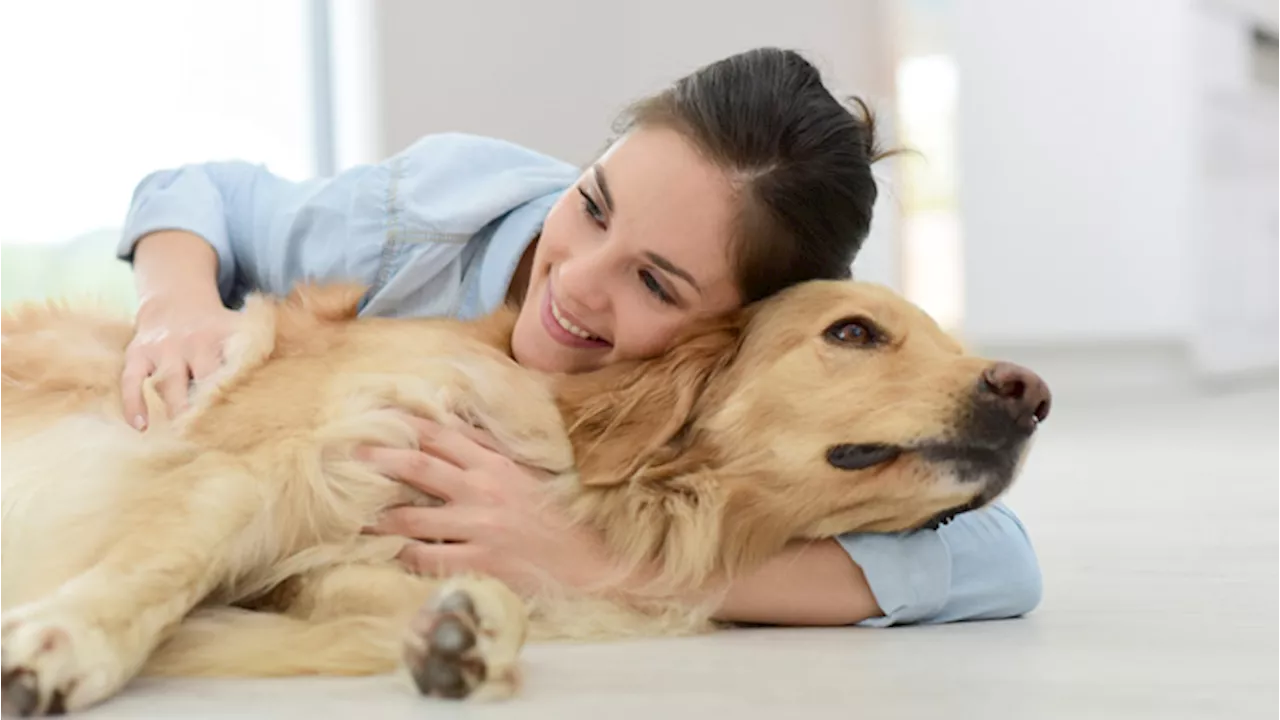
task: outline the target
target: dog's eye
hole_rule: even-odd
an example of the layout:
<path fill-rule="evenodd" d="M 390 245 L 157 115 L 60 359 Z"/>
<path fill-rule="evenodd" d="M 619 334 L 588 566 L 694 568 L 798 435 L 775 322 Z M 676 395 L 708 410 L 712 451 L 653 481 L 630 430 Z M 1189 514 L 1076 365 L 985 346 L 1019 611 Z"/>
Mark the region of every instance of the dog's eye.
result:
<path fill-rule="evenodd" d="M 851 318 L 836 322 L 825 331 L 824 335 L 827 340 L 837 344 L 858 347 L 863 347 L 875 344 L 878 340 L 879 336 L 874 326 L 870 322 L 860 318 Z"/>

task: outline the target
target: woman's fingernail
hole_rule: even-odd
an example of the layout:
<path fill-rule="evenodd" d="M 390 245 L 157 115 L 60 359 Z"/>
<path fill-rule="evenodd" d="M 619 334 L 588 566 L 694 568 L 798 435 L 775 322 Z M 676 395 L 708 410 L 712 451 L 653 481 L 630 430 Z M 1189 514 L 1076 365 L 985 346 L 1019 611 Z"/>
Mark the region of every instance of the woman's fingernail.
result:
<path fill-rule="evenodd" d="M 133 427 L 140 431 L 146 429 L 146 421 L 142 415 L 137 415 L 133 420 Z"/>

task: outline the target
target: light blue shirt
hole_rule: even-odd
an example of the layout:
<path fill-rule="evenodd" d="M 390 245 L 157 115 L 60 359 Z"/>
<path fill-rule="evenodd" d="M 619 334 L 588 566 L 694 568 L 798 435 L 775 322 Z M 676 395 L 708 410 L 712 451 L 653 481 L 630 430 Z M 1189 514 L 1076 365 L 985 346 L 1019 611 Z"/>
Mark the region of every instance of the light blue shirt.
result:
<path fill-rule="evenodd" d="M 354 168 L 331 178 L 294 182 L 275 176 L 262 167 L 236 161 L 191 165 L 150 174 L 137 186 L 118 249 L 118 257 L 129 261 L 138 238 L 161 229 L 185 230 L 204 238 L 218 254 L 217 284 L 224 303 L 235 308 L 251 290 L 283 294 L 297 281 L 356 281 L 369 287 L 360 309 L 361 316 L 450 316 L 473 319 L 502 303 L 519 258 L 537 234 L 553 203 L 581 174 L 577 167 L 504 141 L 462 134 L 431 135 L 382 163 Z M 862 623 L 871 626 L 1011 617 L 1031 611 L 1040 601 L 1041 583 L 1037 560 L 1023 527 L 1006 507 L 998 505 L 961 515 L 940 529 L 899 534 L 848 534 L 837 539 L 863 571 L 885 616 Z"/>

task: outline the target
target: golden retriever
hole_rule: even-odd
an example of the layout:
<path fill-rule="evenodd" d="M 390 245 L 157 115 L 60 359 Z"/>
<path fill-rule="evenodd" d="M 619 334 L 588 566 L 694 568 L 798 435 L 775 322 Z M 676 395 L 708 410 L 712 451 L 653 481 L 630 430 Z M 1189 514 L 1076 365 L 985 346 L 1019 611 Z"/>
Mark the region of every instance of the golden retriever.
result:
<path fill-rule="evenodd" d="M 1011 484 L 1050 399 L 1044 383 L 1027 369 L 968 356 L 925 313 L 884 288 L 852 282 L 812 282 L 692 331 L 669 354 L 581 375 L 546 376 L 520 368 L 507 355 L 514 312 L 505 309 L 479 321 L 355 319 L 361 288 L 301 286 L 286 298 L 250 297 L 217 374 L 192 387 L 189 410 L 167 419 L 153 387 L 146 386 L 152 426 L 139 434 L 121 417 L 119 381 L 131 323 L 57 306 L 24 306 L 3 317 L 3 690 L 5 710 L 25 716 L 76 710 L 107 699 L 138 673 L 199 676 L 381 673 L 403 668 L 422 694 L 449 697 L 505 697 L 518 689 L 518 653 L 527 636 L 589 638 L 686 633 L 708 629 L 715 598 L 692 602 L 690 592 L 750 570 L 792 541 L 855 531 L 898 531 L 932 525 L 993 500 Z M 639 596 L 555 588 L 524 599 L 491 577 L 418 577 L 394 561 L 406 539 L 361 534 L 380 511 L 399 504 L 437 502 L 373 471 L 352 454 L 360 444 L 417 447 L 406 413 L 485 428 L 518 462 L 547 471 L 546 498 L 601 535 L 623 568 L 654 568 L 650 594 Z"/>

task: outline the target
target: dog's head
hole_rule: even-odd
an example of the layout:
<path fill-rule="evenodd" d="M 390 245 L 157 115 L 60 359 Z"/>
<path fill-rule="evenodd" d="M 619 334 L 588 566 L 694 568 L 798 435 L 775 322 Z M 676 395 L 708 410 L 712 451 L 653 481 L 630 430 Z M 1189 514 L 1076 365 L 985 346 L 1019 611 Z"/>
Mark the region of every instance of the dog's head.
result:
<path fill-rule="evenodd" d="M 798 536 L 820 537 L 852 531 L 892 531 L 937 525 L 958 512 L 986 505 L 1011 486 L 1037 427 L 1049 413 L 1050 395 L 1046 384 L 1030 370 L 969 355 L 924 312 L 883 287 L 854 283 L 810 283 L 754 308 L 743 329 L 722 403 L 704 419 L 706 431 L 728 450 L 760 446 L 768 452 L 726 461 L 745 470 L 753 463 L 770 471 L 755 482 L 768 482 L 793 511 Z"/>
<path fill-rule="evenodd" d="M 1028 369 L 967 355 L 927 314 L 886 288 L 854 282 L 814 282 L 797 286 L 718 324 L 697 329 L 665 357 L 628 367 L 607 369 L 569 395 L 565 405 L 583 485 L 601 487 L 679 485 L 679 493 L 720 507 L 719 521 L 777 541 L 831 536 L 852 531 L 896 531 L 936 526 L 957 513 L 989 504 L 1012 484 L 1035 432 L 1048 413 L 1051 395 L 1043 381 Z"/>

